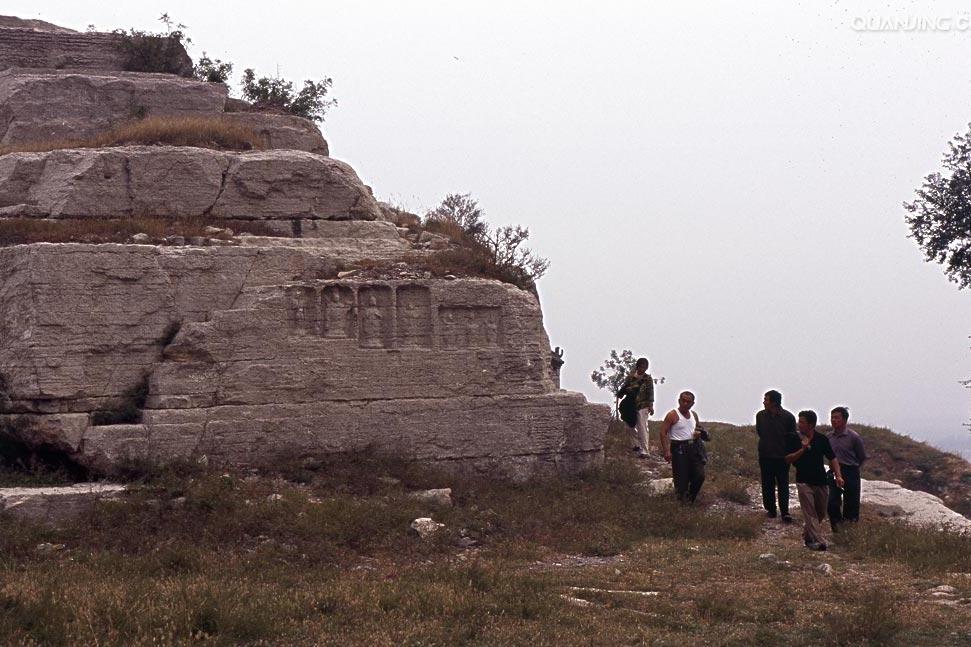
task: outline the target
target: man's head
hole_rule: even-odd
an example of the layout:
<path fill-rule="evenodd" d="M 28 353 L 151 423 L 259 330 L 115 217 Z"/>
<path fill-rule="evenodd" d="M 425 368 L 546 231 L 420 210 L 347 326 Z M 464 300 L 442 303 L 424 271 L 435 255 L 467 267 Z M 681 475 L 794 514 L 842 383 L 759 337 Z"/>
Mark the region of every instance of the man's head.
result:
<path fill-rule="evenodd" d="M 695 395 L 689 391 L 683 391 L 679 396 L 678 403 L 678 407 L 681 412 L 686 415 L 689 410 L 691 409 L 695 402 Z"/>
<path fill-rule="evenodd" d="M 848 409 L 844 406 L 838 406 L 831 410 L 831 424 L 834 430 L 835 431 L 839 432 L 845 429 L 849 415 Z"/>
<path fill-rule="evenodd" d="M 644 374 L 648 370 L 649 364 L 649 359 L 642 357 L 636 360 L 635 367 L 635 372 L 639 374 Z"/>
<path fill-rule="evenodd" d="M 781 407 L 782 399 L 781 393 L 775 390 L 770 390 L 764 394 L 763 404 L 765 409 L 769 411 L 775 411 Z"/>
<path fill-rule="evenodd" d="M 803 410 L 798 413 L 798 423 L 797 423 L 799 432 L 804 435 L 810 435 L 815 429 L 818 420 L 817 415 L 813 410 Z"/>

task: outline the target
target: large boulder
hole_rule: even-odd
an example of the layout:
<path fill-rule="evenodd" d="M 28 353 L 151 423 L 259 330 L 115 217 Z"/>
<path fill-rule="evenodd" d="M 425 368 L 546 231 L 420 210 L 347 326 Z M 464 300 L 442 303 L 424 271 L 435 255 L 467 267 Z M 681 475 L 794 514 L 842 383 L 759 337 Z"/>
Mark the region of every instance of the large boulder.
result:
<path fill-rule="evenodd" d="M 198 81 L 165 74 L 110 72 L 88 72 L 12 69 L 0 72 L 0 144 L 8 145 L 51 140 L 71 140 L 94 136 L 122 122 L 145 116 L 179 116 L 222 113 L 228 91 L 225 85 Z"/>
<path fill-rule="evenodd" d="M 122 46 L 125 36 L 113 33 L 87 32 L 82 33 L 58 27 L 42 21 L 27 21 L 10 17 L 0 17 L 0 70 L 13 67 L 61 69 L 106 70 L 124 71 L 129 65 L 128 55 Z M 171 58 L 168 62 L 171 69 L 180 75 L 189 76 L 192 72 L 192 62 L 181 43 L 170 40 L 168 44 Z"/>
<path fill-rule="evenodd" d="M 324 219 L 341 220 L 375 220 L 382 216 L 372 195 L 348 164 L 330 158 L 299 151 L 224 152 L 201 148 L 132 146 L 100 149 L 65 149 L 42 153 L 13 153 L 0 157 L 0 215 L 64 218 L 100 218 L 133 215 L 171 217 L 213 216 L 219 218 L 254 220 Z"/>

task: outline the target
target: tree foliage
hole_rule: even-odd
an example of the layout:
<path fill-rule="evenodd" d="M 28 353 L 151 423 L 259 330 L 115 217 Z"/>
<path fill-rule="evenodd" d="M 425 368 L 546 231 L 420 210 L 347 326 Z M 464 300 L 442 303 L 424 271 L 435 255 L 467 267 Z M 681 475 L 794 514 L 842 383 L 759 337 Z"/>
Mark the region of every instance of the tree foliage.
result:
<path fill-rule="evenodd" d="M 426 222 L 434 221 L 455 223 L 460 227 L 465 235 L 475 239 L 480 239 L 488 232 L 488 224 L 482 219 L 483 213 L 477 202 L 469 193 L 463 194 L 454 193 L 446 195 L 438 206 L 426 213 Z"/>
<path fill-rule="evenodd" d="M 913 237 L 924 252 L 926 260 L 942 264 L 947 277 L 958 285 L 960 289 L 971 287 L 971 123 L 967 134 L 958 134 L 949 144 L 949 149 L 943 158 L 943 173 L 936 172 L 926 176 L 922 185 L 916 192 L 916 200 L 903 206 L 909 213 L 906 219 Z"/>
<path fill-rule="evenodd" d="M 481 264 L 490 265 L 501 278 L 524 289 L 534 289 L 536 281 L 546 273 L 550 264 L 548 259 L 539 256 L 526 246 L 529 236 L 528 228 L 510 225 L 502 226 L 492 229 L 484 219 L 484 215 L 476 200 L 467 194 L 448 194 L 439 205 L 426 213 L 424 223 L 427 228 L 444 233 L 467 249 L 468 254 Z"/>
<path fill-rule="evenodd" d="M 204 51 L 199 60 L 195 65 L 193 71 L 195 78 L 204 81 L 215 83 L 227 83 L 234 67 L 231 62 L 224 62 L 219 59 L 211 59 Z"/>
<path fill-rule="evenodd" d="M 252 102 L 258 107 L 266 107 L 277 108 L 292 114 L 316 121 L 322 122 L 328 109 L 336 105 L 338 101 L 326 98 L 332 84 L 332 79 L 325 78 L 317 82 L 306 80 L 303 87 L 299 92 L 295 92 L 293 82 L 279 77 L 257 77 L 253 69 L 249 68 L 244 71 L 242 82 L 242 97 Z"/>
<path fill-rule="evenodd" d="M 497 267 L 503 268 L 533 282 L 542 277 L 548 269 L 550 264 L 548 259 L 538 256 L 524 244 L 529 240 L 529 229 L 517 225 L 513 226 L 500 226 L 486 236 L 485 242 Z"/>
<path fill-rule="evenodd" d="M 608 359 L 597 369 L 592 372 L 591 379 L 597 387 L 608 391 L 612 399 L 616 399 L 616 394 L 623 384 L 629 374 L 634 370 L 636 359 L 631 350 L 625 349 L 619 353 L 615 350 L 611 350 Z"/>

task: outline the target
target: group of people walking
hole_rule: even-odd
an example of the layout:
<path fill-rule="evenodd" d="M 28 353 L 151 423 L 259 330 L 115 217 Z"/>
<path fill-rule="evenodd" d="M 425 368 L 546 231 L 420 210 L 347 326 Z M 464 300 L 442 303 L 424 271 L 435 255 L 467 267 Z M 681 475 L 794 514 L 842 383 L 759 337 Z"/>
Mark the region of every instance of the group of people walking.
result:
<path fill-rule="evenodd" d="M 811 410 L 802 410 L 795 416 L 782 407 L 782 394 L 775 390 L 764 393 L 763 408 L 756 415 L 755 432 L 758 438 L 758 454 L 763 505 L 769 518 L 781 517 L 783 523 L 793 523 L 789 510 L 789 481 L 791 466 L 795 466 L 798 497 L 804 520 L 803 541 L 812 550 L 826 550 L 827 545 L 821 525 L 828 516 L 833 533 L 837 533 L 841 523 L 859 521 L 861 489 L 860 469 L 867 457 L 862 437 L 847 426 L 850 411 L 842 405 L 831 410 L 830 419 L 833 431 L 829 436 L 817 432 L 817 414 Z M 679 394 L 677 407 L 666 414 L 662 421 L 659 450 L 671 465 L 675 492 L 681 502 L 694 503 L 704 482 L 707 453 L 704 443 L 711 438 L 692 410 L 696 400 L 693 392 L 685 391 Z M 648 420 L 654 413 L 654 380 L 648 372 L 649 361 L 640 357 L 617 393 L 620 417 L 627 426 L 634 451 L 641 459 L 649 456 Z"/>

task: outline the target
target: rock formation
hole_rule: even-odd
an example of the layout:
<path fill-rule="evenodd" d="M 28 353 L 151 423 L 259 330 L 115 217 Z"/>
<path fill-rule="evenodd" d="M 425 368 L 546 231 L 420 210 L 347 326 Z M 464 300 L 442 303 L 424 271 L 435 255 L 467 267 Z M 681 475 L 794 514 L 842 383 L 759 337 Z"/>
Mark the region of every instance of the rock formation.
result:
<path fill-rule="evenodd" d="M 33 26 L 0 19 L 0 103 L 0 143 L 44 150 L 43 141 L 93 137 L 129 120 L 146 116 L 216 115 L 256 131 L 266 149 L 240 152 L 176 146 L 124 146 L 0 154 L 0 220 L 67 225 L 148 217 L 168 219 L 203 218 L 229 229 L 256 222 L 276 236 L 194 237 L 190 245 L 160 244 L 144 234 L 127 243 L 37 243 L 0 247 L 0 427 L 20 443 L 62 452 L 81 465 L 102 469 L 130 460 L 205 459 L 223 464 L 248 465 L 369 449 L 462 471 L 474 470 L 509 478 L 583 470 L 600 462 L 608 409 L 558 388 L 562 352 L 551 354 L 536 293 L 494 280 L 461 276 L 437 278 L 413 265 L 416 259 L 450 245 L 448 238 L 398 229 L 349 165 L 332 158 L 317 126 L 297 117 L 248 111 L 237 101 L 227 102 L 225 87 L 170 75 L 121 71 L 102 35 L 77 34 L 45 24 Z M 379 273 L 357 270 L 377 263 L 394 269 Z"/>

